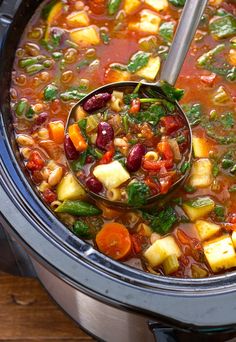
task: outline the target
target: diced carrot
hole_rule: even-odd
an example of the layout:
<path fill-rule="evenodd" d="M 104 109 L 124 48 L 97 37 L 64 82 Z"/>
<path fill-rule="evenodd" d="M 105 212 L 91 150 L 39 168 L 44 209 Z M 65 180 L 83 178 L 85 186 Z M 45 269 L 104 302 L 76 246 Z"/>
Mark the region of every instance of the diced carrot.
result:
<path fill-rule="evenodd" d="M 104 224 L 102 228 L 99 232 L 96 237 L 96 243 L 100 251 L 106 255 L 116 260 L 122 259 L 126 257 L 130 252 L 132 243 L 130 235 L 128 229 L 124 225 L 114 222 Z"/>
<path fill-rule="evenodd" d="M 174 159 L 174 155 L 172 150 L 171 147 L 170 143 L 167 141 L 162 141 L 158 143 L 157 148 L 159 152 L 163 155 L 166 160 L 172 160 Z"/>
<path fill-rule="evenodd" d="M 71 140 L 77 151 L 82 152 L 86 150 L 88 146 L 86 141 L 85 140 L 77 123 L 70 125 L 68 131 L 69 132 L 69 136 Z"/>
<path fill-rule="evenodd" d="M 49 134 L 51 139 L 56 143 L 58 144 L 62 144 L 64 141 L 64 125 L 62 121 L 51 121 L 48 126 L 49 130 Z"/>

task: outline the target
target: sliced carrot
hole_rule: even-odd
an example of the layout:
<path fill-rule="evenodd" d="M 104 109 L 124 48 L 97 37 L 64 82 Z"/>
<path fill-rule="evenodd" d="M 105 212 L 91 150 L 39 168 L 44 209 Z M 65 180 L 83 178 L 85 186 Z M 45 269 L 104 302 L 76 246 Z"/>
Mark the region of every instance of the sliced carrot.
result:
<path fill-rule="evenodd" d="M 88 146 L 87 143 L 84 138 L 78 125 L 79 124 L 75 124 L 77 123 L 70 125 L 68 131 L 69 132 L 69 136 L 71 140 L 77 151 L 82 152 L 86 150 Z"/>
<path fill-rule="evenodd" d="M 64 125 L 62 121 L 51 121 L 48 126 L 50 138 L 56 143 L 58 144 L 62 144 L 64 141 Z"/>
<path fill-rule="evenodd" d="M 122 259 L 127 256 L 130 252 L 132 243 L 130 235 L 128 229 L 123 225 L 115 222 L 111 222 L 103 225 L 102 229 L 99 232 L 96 237 L 96 242 L 99 250 L 106 255 L 116 260 Z"/>

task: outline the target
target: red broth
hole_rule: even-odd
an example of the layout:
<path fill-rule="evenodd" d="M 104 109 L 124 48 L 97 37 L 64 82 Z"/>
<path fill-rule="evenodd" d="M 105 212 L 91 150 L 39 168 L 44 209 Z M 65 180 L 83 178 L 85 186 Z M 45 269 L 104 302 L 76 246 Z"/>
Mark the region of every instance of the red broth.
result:
<path fill-rule="evenodd" d="M 192 126 L 194 155 L 192 161 L 190 175 L 183 186 L 165 202 L 148 209 L 123 211 L 89 199 L 70 173 L 66 161 L 64 149 L 64 128 L 70 108 L 87 93 L 97 87 L 110 82 L 128 80 L 145 80 L 151 82 L 157 79 L 169 48 L 182 8 L 173 6 L 179 1 L 112 1 L 67 1 L 44 1 L 26 27 L 17 51 L 12 75 L 11 102 L 16 138 L 24 164 L 42 199 L 75 234 L 87 240 L 102 252 L 113 258 L 155 274 L 194 278 L 205 277 L 227 270 L 234 269 L 236 265 L 236 232 L 236 194 L 235 113 L 236 91 L 236 5 L 229 1 L 211 1 L 203 16 L 178 80 L 177 87 L 184 89 L 185 93 L 181 102 Z M 87 161 L 78 156 L 82 165 Z M 150 62 L 154 63 L 152 69 L 148 68 Z"/>

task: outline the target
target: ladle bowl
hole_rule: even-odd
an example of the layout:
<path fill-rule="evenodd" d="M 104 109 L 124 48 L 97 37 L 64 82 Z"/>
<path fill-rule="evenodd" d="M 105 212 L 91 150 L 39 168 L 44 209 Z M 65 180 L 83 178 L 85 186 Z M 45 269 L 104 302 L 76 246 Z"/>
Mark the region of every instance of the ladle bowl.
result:
<path fill-rule="evenodd" d="M 175 84 L 192 40 L 204 10 L 207 4 L 208 0 L 187 0 L 182 13 L 178 27 L 167 58 L 161 71 L 160 80 L 166 81 L 171 85 Z M 66 126 L 66 134 L 70 125 L 75 122 L 75 113 L 78 106 L 82 106 L 89 99 L 95 95 L 103 93 L 107 93 L 112 94 L 113 90 L 123 90 L 127 88 L 136 88 L 140 82 L 134 81 L 126 81 L 120 82 L 110 83 L 94 90 L 88 94 L 86 96 L 73 106 L 69 114 Z M 125 208 L 134 207 L 127 204 L 127 202 L 117 201 L 112 201 L 107 198 L 88 189 L 85 183 L 79 180 L 71 165 L 70 161 L 67 162 L 71 170 L 80 184 L 93 199 L 101 201 L 113 207 L 123 207 Z M 188 119 L 177 101 L 174 102 L 176 112 L 181 118 L 185 126 L 188 130 L 188 145 L 185 160 L 190 163 L 192 155 L 192 134 L 190 125 Z M 154 204 L 165 197 L 167 197 L 183 183 L 188 174 L 188 169 L 186 172 L 173 183 L 167 193 L 153 195 L 148 198 L 144 206 Z M 170 100 L 163 92 L 160 86 L 160 81 L 153 83 L 142 82 L 139 90 L 146 94 L 151 90 L 157 94 L 156 98 L 161 98 L 170 101 Z"/>

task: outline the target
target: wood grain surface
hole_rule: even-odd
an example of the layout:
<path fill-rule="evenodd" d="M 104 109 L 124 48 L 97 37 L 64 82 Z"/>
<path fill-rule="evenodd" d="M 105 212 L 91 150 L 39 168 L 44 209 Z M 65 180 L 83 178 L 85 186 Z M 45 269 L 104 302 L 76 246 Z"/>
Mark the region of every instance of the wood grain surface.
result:
<path fill-rule="evenodd" d="M 8 342 L 12 341 L 37 342 L 52 342 L 71 341 L 90 342 L 94 340 L 87 335 L 79 328 L 77 324 L 70 319 L 49 296 L 37 279 L 17 277 L 6 274 L 0 274 L 0 341 Z"/>

